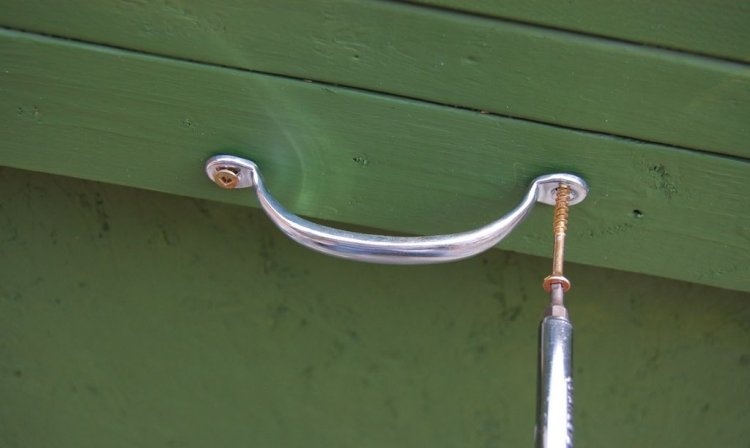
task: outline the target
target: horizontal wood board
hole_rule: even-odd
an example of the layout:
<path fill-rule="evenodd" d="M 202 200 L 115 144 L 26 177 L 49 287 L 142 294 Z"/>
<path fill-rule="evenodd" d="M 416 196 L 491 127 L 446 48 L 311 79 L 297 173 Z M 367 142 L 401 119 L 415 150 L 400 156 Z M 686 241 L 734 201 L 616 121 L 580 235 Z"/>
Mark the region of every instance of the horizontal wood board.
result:
<path fill-rule="evenodd" d="M 202 173 L 204 159 L 222 151 L 250 157 L 260 164 L 272 192 L 295 212 L 314 217 L 409 233 L 426 234 L 466 230 L 492 220 L 516 204 L 535 175 L 565 170 L 585 176 L 592 188 L 590 199 L 572 210 L 568 257 L 571 261 L 750 291 L 750 198 L 746 192 L 750 163 L 611 137 L 563 130 L 558 128 L 327 86 L 155 57 L 4 30 L 0 34 L 0 164 L 9 166 L 242 204 L 254 204 L 249 191 L 220 191 Z M 509 250 L 550 256 L 550 207 L 542 206 L 501 246 Z"/>
<path fill-rule="evenodd" d="M 561 1 L 551 0 L 470 0 L 417 0 L 413 2 L 507 19 L 623 40 L 631 42 L 671 48 L 693 53 L 703 54 L 750 63 L 750 2 L 746 0 L 712 0 L 708 1 L 662 0 L 612 0 L 608 1 L 594 0 Z"/>
<path fill-rule="evenodd" d="M 161 1 L 77 0 L 66 2 L 0 0 L 0 25 L 191 60 L 347 86 L 556 125 L 742 157 L 750 159 L 750 71 L 745 65 L 504 21 L 458 14 L 408 4 L 354 0 L 294 0 L 279 2 L 232 0 L 209 1 Z"/>

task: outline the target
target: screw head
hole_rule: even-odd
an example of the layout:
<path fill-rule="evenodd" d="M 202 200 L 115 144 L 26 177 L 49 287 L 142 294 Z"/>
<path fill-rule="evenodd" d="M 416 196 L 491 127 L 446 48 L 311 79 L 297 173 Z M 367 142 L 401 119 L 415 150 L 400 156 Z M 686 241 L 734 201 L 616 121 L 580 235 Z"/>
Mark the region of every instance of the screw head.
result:
<path fill-rule="evenodd" d="M 573 206 L 583 201 L 586 197 L 589 190 L 588 186 L 584 180 L 577 176 L 564 173 L 558 173 L 538 177 L 535 181 L 538 187 L 538 194 L 537 201 L 543 203 L 550 205 L 555 205 L 555 202 L 557 190 L 562 183 L 570 188 L 568 205 Z"/>
<path fill-rule="evenodd" d="M 237 173 L 230 169 L 226 168 L 218 168 L 214 174 L 213 179 L 216 184 L 220 187 L 226 189 L 234 189 L 237 185 L 239 181 L 239 177 Z"/>

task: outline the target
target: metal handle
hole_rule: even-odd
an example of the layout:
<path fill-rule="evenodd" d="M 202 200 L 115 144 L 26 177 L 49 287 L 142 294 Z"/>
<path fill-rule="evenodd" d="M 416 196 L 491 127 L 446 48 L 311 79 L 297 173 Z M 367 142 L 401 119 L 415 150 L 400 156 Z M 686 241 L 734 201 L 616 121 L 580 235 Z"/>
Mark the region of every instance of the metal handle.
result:
<path fill-rule="evenodd" d="M 427 264 L 445 262 L 470 257 L 493 247 L 509 234 L 529 213 L 536 201 L 551 205 L 555 204 L 555 191 L 560 184 L 570 185 L 571 190 L 570 206 L 579 203 L 587 196 L 588 188 L 584 180 L 577 176 L 563 173 L 540 176 L 533 181 L 521 203 L 510 212 L 496 221 L 474 230 L 455 234 L 430 236 L 402 237 L 357 233 L 320 225 L 304 219 L 288 211 L 268 193 L 256 164 L 246 159 L 227 155 L 211 157 L 205 164 L 206 173 L 210 179 L 223 188 L 254 188 L 261 206 L 276 225 L 287 235 L 302 245 L 323 253 L 348 259 L 387 264 Z"/>

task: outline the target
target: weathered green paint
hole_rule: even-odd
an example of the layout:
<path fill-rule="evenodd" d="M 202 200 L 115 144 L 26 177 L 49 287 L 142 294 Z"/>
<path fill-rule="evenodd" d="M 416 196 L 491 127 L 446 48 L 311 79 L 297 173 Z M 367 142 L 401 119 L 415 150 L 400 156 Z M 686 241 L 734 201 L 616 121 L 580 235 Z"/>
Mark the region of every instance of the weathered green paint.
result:
<path fill-rule="evenodd" d="M 233 0 L 210 1 L 136 2 L 82 0 L 65 2 L 2 0 L 1 25 L 187 59 L 377 91 L 574 128 L 750 158 L 750 70 L 744 65 L 496 20 L 473 17 L 397 3 L 350 0 L 296 0 L 280 2 Z"/>
<path fill-rule="evenodd" d="M 589 33 L 633 42 L 673 48 L 693 53 L 699 53 L 746 62 L 750 62 L 750 3 L 746 0 L 715 0 L 707 1 L 663 0 L 659 1 L 641 0 L 623 0 L 611 1 L 589 0 L 564 1 L 546 0 L 474 0 L 470 1 L 452 0 L 417 0 L 414 2 L 449 8 L 580 32 Z"/>
<path fill-rule="evenodd" d="M 538 283 L 549 269 L 549 260 L 495 251 L 464 262 L 428 267 L 384 267 L 337 260 L 303 249 L 280 235 L 260 212 L 244 208 L 2 168 L 0 182 L 0 443 L 5 448 L 171 447 L 465 447 L 532 446 L 536 325 L 546 299 Z M 576 398 L 577 447 L 745 447 L 750 436 L 750 295 L 571 264 L 566 271 L 575 284 L 568 301 L 576 326 Z"/>
<path fill-rule="evenodd" d="M 0 133 L 3 137 L 0 164 L 249 205 L 253 203 L 249 191 L 221 191 L 206 179 L 201 167 L 208 156 L 223 151 L 251 157 L 260 163 L 272 192 L 295 212 L 316 217 L 398 231 L 426 234 L 453 232 L 476 227 L 506 212 L 519 200 L 531 179 L 540 174 L 564 170 L 581 174 L 592 184 L 591 198 L 573 210 L 568 257 L 574 261 L 750 291 L 750 227 L 750 196 L 746 194 L 750 163 L 441 107 L 297 81 L 146 56 L 6 31 L 0 39 Z M 507 249 L 541 256 L 550 253 L 550 208 L 537 210 L 502 246 Z"/>

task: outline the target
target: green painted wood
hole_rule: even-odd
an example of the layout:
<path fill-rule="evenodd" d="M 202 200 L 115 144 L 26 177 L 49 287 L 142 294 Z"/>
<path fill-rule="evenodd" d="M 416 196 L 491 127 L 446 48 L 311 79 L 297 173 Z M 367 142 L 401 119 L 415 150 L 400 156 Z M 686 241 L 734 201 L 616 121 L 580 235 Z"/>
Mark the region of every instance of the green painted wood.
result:
<path fill-rule="evenodd" d="M 746 62 L 750 61 L 750 2 L 731 0 L 694 1 L 674 0 L 651 1 L 647 0 L 623 0 L 613 1 L 581 0 L 565 2 L 550 0 L 506 0 L 502 1 L 484 0 L 461 1 L 457 0 L 415 0 L 414 2 L 547 26 L 651 45 Z"/>
<path fill-rule="evenodd" d="M 585 129 L 643 140 L 750 158 L 750 69 L 742 65 L 530 26 L 443 12 L 404 4 L 351 0 L 297 0 L 278 2 L 236 0 L 156 2 L 91 1 L 85 0 L 66 2 L 2 0 L 0 25 L 79 39 L 180 58 L 355 87 L 578 129 Z"/>
<path fill-rule="evenodd" d="M 549 269 L 548 260 L 497 251 L 459 263 L 427 267 L 370 266 L 318 255 L 287 240 L 256 210 L 8 169 L 0 169 L 0 201 L 0 445 L 6 448 L 191 447 L 465 447 L 532 446 L 536 326 L 546 299 L 538 283 Z M 575 284 L 568 301 L 575 327 L 576 447 L 742 447 L 750 437 L 750 306 L 749 294 L 571 264 L 566 271 Z"/>
<path fill-rule="evenodd" d="M 573 210 L 567 256 L 573 261 L 750 291 L 750 226 L 750 196 L 746 193 L 750 163 L 626 140 L 584 133 L 322 85 L 147 56 L 13 32 L 0 33 L 0 133 L 3 137 L 0 164 L 186 195 L 254 205 L 249 191 L 222 191 L 205 178 L 202 162 L 211 155 L 224 151 L 249 157 L 260 163 L 271 191 L 291 210 L 309 216 L 403 232 L 429 234 L 467 230 L 497 218 L 517 203 L 534 176 L 564 170 L 585 176 L 592 188 L 590 199 Z M 542 206 L 502 245 L 509 250 L 550 256 L 551 208 Z"/>

